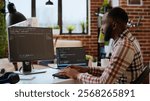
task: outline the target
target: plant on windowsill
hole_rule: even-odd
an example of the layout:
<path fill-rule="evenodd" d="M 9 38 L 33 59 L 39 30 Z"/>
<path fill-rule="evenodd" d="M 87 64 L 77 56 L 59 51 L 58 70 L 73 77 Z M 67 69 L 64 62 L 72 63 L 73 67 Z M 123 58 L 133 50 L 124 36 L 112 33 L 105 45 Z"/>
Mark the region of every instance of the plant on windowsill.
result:
<path fill-rule="evenodd" d="M 0 58 L 2 58 L 6 57 L 7 53 L 7 38 L 6 25 L 5 17 L 4 12 L 3 14 L 0 10 Z M 0 1 L 0 9 L 1 11 L 4 7 L 4 2 L 2 1 Z"/>
<path fill-rule="evenodd" d="M 59 35 L 60 33 L 60 29 L 59 25 L 55 25 L 57 26 L 53 26 L 52 28 L 53 32 L 53 35 Z"/>
<path fill-rule="evenodd" d="M 69 34 L 73 33 L 72 32 L 75 28 L 75 26 L 73 25 L 68 25 L 67 28 Z"/>
<path fill-rule="evenodd" d="M 80 24 L 80 25 L 82 29 L 82 34 L 85 34 L 85 29 L 86 25 L 83 20 Z"/>

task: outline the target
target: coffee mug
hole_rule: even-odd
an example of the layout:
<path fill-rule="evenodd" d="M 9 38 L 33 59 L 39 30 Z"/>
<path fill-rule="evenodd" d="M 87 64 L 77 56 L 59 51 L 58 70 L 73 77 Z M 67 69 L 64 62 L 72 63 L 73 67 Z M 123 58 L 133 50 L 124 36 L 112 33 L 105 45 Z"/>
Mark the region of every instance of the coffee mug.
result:
<path fill-rule="evenodd" d="M 109 64 L 109 59 L 101 59 L 101 67 L 104 68 L 108 66 Z"/>

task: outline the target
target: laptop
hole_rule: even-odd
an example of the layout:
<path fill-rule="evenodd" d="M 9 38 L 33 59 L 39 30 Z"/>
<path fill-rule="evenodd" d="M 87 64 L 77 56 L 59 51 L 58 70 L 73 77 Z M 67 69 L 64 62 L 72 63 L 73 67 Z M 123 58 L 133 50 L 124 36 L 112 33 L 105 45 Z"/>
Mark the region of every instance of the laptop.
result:
<path fill-rule="evenodd" d="M 59 69 L 62 69 L 67 66 L 71 65 L 86 66 L 87 66 L 87 63 L 85 59 L 85 51 L 83 47 L 60 47 L 56 48 L 56 53 L 57 65 Z"/>

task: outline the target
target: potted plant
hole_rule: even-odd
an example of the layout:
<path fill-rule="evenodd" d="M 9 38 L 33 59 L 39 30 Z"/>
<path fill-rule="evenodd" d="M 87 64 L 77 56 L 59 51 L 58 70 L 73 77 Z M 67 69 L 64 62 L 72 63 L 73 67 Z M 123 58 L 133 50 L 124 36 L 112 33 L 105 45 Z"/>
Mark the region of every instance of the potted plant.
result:
<path fill-rule="evenodd" d="M 73 33 L 72 32 L 75 28 L 75 26 L 73 25 L 68 25 L 67 28 L 69 34 Z"/>
<path fill-rule="evenodd" d="M 92 64 L 93 67 L 97 67 L 97 57 L 93 57 Z"/>
<path fill-rule="evenodd" d="M 6 56 L 7 50 L 6 52 L 7 48 L 7 38 L 6 27 L 5 14 L 0 11 L 0 58 L 6 57 Z M 3 9 L 4 7 L 4 1 L 0 1 L 0 9 Z"/>
<path fill-rule="evenodd" d="M 88 66 L 92 67 L 96 67 L 97 65 L 97 57 L 92 56 L 90 55 L 86 55 L 86 61 L 88 62 Z"/>
<path fill-rule="evenodd" d="M 103 14 L 111 9 L 112 9 L 111 2 L 110 0 L 104 0 L 102 5 L 100 9 L 100 13 L 102 13 Z"/>
<path fill-rule="evenodd" d="M 57 26 L 52 27 L 53 33 L 55 35 L 59 35 L 60 33 L 60 29 L 59 25 L 55 25 Z"/>
<path fill-rule="evenodd" d="M 82 33 L 85 34 L 85 29 L 86 25 L 83 20 L 80 24 L 82 29 Z"/>

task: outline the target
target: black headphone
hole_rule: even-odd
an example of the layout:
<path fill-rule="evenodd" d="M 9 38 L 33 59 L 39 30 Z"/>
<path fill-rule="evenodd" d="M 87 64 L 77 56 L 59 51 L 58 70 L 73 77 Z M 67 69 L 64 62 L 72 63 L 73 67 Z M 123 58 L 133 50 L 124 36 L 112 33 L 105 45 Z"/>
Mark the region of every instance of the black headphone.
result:
<path fill-rule="evenodd" d="M 0 74 L 3 74 L 7 71 L 3 68 L 0 69 Z"/>
<path fill-rule="evenodd" d="M 7 72 L 1 76 L 0 79 L 0 84 L 8 83 L 13 84 L 17 83 L 17 81 L 18 83 L 20 79 L 18 74 L 11 72 Z"/>

